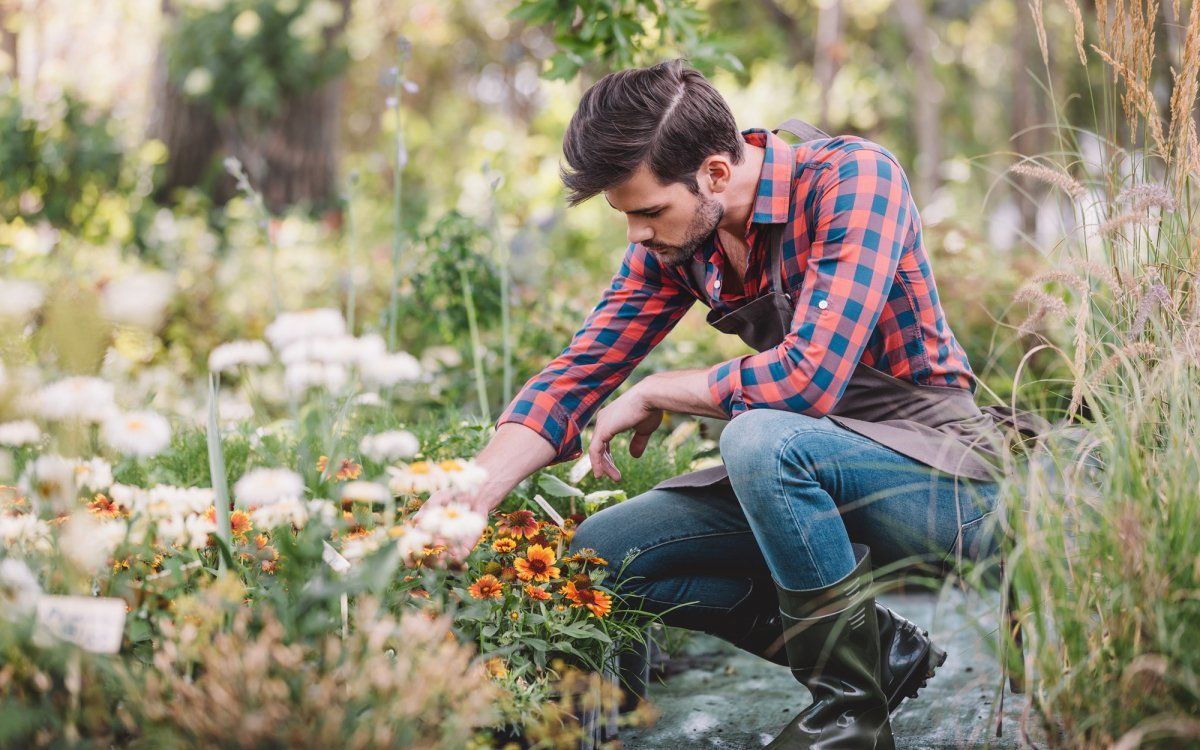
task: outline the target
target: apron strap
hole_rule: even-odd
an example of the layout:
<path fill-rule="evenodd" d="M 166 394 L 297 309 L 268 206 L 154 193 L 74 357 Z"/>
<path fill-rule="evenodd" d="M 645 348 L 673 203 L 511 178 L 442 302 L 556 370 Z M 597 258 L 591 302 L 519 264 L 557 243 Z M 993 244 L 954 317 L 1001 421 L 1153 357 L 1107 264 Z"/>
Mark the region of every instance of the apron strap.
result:
<path fill-rule="evenodd" d="M 798 138 L 801 142 L 829 137 L 829 135 L 815 126 L 811 124 L 796 118 L 790 118 L 771 131 L 777 134 L 782 130 Z"/>

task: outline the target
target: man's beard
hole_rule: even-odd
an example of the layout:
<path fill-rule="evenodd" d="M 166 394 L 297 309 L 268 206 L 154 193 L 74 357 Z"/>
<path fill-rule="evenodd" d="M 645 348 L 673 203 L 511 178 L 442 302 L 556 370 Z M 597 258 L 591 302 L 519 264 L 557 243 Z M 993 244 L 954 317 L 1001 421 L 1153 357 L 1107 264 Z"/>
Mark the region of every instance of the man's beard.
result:
<path fill-rule="evenodd" d="M 645 247 L 652 250 L 657 258 L 666 265 L 681 265 L 689 260 L 712 235 L 723 217 L 725 207 L 718 201 L 700 195 L 700 203 L 686 229 L 682 243 L 677 246 L 643 243 Z"/>

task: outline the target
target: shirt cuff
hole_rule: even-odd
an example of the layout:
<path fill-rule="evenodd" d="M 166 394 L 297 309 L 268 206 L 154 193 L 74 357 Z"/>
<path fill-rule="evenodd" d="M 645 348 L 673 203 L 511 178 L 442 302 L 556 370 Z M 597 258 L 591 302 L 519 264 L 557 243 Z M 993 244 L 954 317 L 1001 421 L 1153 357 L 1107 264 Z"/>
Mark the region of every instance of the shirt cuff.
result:
<path fill-rule="evenodd" d="M 718 364 L 709 369 L 707 377 L 709 391 L 716 405 L 732 419 L 748 409 L 745 401 L 742 385 L 741 365 L 746 354 Z"/>
<path fill-rule="evenodd" d="M 577 458 L 582 455 L 580 431 L 562 406 L 556 403 L 551 407 L 546 417 L 542 418 L 517 410 L 515 400 L 513 405 L 497 420 L 496 427 L 506 423 L 520 424 L 535 431 L 555 448 L 556 453 L 550 465 Z"/>

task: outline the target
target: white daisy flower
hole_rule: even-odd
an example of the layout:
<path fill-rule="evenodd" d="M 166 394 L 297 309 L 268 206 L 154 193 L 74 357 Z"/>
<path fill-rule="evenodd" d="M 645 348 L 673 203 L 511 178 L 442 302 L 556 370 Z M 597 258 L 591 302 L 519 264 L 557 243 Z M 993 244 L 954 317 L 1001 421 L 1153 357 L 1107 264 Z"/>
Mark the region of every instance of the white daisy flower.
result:
<path fill-rule="evenodd" d="M 192 514 L 184 516 L 176 516 L 162 519 L 157 526 L 159 537 L 164 543 L 182 549 L 200 550 L 207 546 L 210 535 L 216 534 L 216 524 L 206 517 L 198 514 Z"/>
<path fill-rule="evenodd" d="M 348 379 L 346 368 L 342 365 L 336 364 L 328 364 L 308 361 L 295 363 L 286 367 L 284 375 L 284 386 L 288 393 L 294 395 L 300 395 L 310 388 L 318 388 L 333 392 L 340 391 L 345 385 Z"/>
<path fill-rule="evenodd" d="M 132 513 L 155 519 L 181 517 L 190 514 L 204 513 L 214 503 L 214 493 L 211 488 L 181 487 L 160 484 L 148 489 L 122 484 L 114 484 L 109 490 L 109 496 L 111 500 Z"/>
<path fill-rule="evenodd" d="M 351 403 L 356 406 L 373 407 L 383 406 L 384 402 L 380 395 L 376 392 L 372 391 L 369 391 L 358 394 L 353 398 Z"/>
<path fill-rule="evenodd" d="M 95 492 L 102 492 L 108 490 L 113 483 L 113 477 L 111 464 L 103 459 L 99 458 L 94 458 L 87 460 L 77 459 L 75 463 L 76 480 L 79 487 L 89 489 Z"/>
<path fill-rule="evenodd" d="M 250 470 L 239 479 L 234 486 L 234 496 L 240 504 L 248 506 L 264 506 L 287 500 L 298 500 L 305 495 L 305 487 L 302 477 L 296 472 L 282 468 L 256 468 Z"/>
<path fill-rule="evenodd" d="M 159 454 L 169 446 L 171 437 L 170 425 L 165 418 L 153 411 L 137 411 L 112 416 L 105 420 L 102 430 L 103 439 L 109 446 L 127 456 L 148 457 Z"/>
<path fill-rule="evenodd" d="M 19 420 L 4 423 L 0 423 L 0 445 L 13 448 L 36 444 L 42 439 L 42 433 L 37 424 L 29 420 Z"/>
<path fill-rule="evenodd" d="M 117 546 L 127 538 L 128 525 L 122 521 L 97 521 L 86 513 L 77 513 L 65 522 L 59 538 L 59 546 L 66 557 L 82 571 L 92 575 L 98 573 L 108 562 Z"/>
<path fill-rule="evenodd" d="M 13 557 L 8 557 L 0 561 L 0 616 L 12 621 L 32 614 L 41 595 L 42 591 L 35 575 L 24 561 Z"/>
<path fill-rule="evenodd" d="M 251 518 L 256 527 L 263 529 L 272 529 L 282 526 L 291 526 L 297 528 L 303 528 L 309 517 L 308 507 L 300 498 L 292 497 L 258 507 L 253 508 L 250 512 Z"/>
<path fill-rule="evenodd" d="M 33 282 L 24 280 L 6 280 L 0 279 L 0 317 L 10 322 L 23 322 L 30 318 L 43 304 L 45 297 L 45 293 L 39 285 Z"/>
<path fill-rule="evenodd" d="M 426 547 L 433 544 L 433 535 L 421 528 L 409 525 L 394 527 L 391 531 L 391 535 L 395 540 L 395 544 L 402 558 L 410 560 L 423 552 Z"/>
<path fill-rule="evenodd" d="M 341 336 L 345 334 L 345 322 L 340 311 L 330 308 L 320 308 L 301 311 L 282 313 L 269 325 L 265 332 L 266 338 L 277 351 L 281 351 L 294 341 L 312 338 Z"/>
<path fill-rule="evenodd" d="M 155 330 L 162 324 L 167 307 L 175 293 L 175 284 L 170 275 L 160 271 L 136 273 L 105 285 L 101 297 L 101 304 L 105 317 L 115 323 Z"/>
<path fill-rule="evenodd" d="M 402 495 L 434 492 L 448 485 L 449 481 L 444 472 L 435 463 L 424 461 L 419 461 L 409 465 L 403 465 L 399 467 L 387 467 L 387 471 L 390 477 L 388 484 L 389 490 L 398 495 Z"/>
<path fill-rule="evenodd" d="M 341 551 L 342 556 L 349 561 L 359 560 L 377 551 L 388 537 L 383 529 L 379 528 L 367 535 L 355 537 L 346 541 Z"/>
<path fill-rule="evenodd" d="M 75 461 L 55 454 L 44 454 L 27 465 L 19 483 L 22 493 L 36 502 L 56 513 L 67 512 L 75 505 L 79 490 L 77 479 Z"/>
<path fill-rule="evenodd" d="M 223 372 L 235 370 L 242 366 L 264 366 L 270 364 L 272 360 L 271 352 L 265 342 L 258 340 L 236 340 L 216 346 L 209 355 L 208 366 L 211 372 Z"/>
<path fill-rule="evenodd" d="M 410 354 L 403 352 L 391 354 L 384 354 L 368 358 L 361 361 L 359 367 L 363 379 L 367 384 L 378 387 L 389 387 L 402 382 L 411 382 L 419 379 L 422 371 L 418 360 Z"/>
<path fill-rule="evenodd" d="M 487 471 L 472 461 L 453 459 L 439 462 L 438 466 L 447 476 L 449 486 L 459 490 L 473 490 L 482 485 L 487 478 Z"/>
<path fill-rule="evenodd" d="M 306 505 L 308 517 L 311 520 L 315 519 L 326 526 L 332 526 L 339 517 L 340 513 L 340 508 L 336 507 L 329 499 L 315 499 L 309 501 Z"/>
<path fill-rule="evenodd" d="M 457 543 L 478 541 L 486 524 L 486 518 L 463 503 L 447 503 L 447 504 L 423 508 L 419 516 L 418 528 L 453 545 Z"/>
<path fill-rule="evenodd" d="M 342 487 L 341 496 L 341 501 L 354 501 L 383 504 L 389 501 L 393 497 L 388 489 L 379 483 L 366 481 L 352 481 L 347 483 Z"/>
<path fill-rule="evenodd" d="M 99 378 L 82 376 L 74 376 L 57 381 L 42 388 L 37 394 L 35 400 L 37 412 L 46 419 L 53 420 L 77 419 L 85 422 L 94 423 L 102 422 L 116 411 L 113 385 Z"/>
<path fill-rule="evenodd" d="M 396 430 L 365 436 L 360 440 L 359 449 L 364 456 L 378 463 L 385 463 L 398 460 L 411 458 L 419 452 L 420 446 L 418 439 L 410 432 L 403 430 Z"/>
<path fill-rule="evenodd" d="M 29 553 L 41 553 L 48 552 L 51 548 L 50 535 L 50 527 L 48 523 L 39 519 L 32 514 L 19 514 L 15 515 L 0 515 L 0 541 L 10 554 L 14 551 Z"/>

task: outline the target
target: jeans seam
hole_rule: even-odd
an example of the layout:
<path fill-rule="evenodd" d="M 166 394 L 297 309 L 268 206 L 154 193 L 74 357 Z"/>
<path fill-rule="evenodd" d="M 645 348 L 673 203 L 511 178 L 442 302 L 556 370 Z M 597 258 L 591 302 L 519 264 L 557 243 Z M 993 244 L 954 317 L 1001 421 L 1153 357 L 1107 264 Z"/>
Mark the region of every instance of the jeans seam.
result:
<path fill-rule="evenodd" d="M 731 612 L 746 601 L 753 592 L 754 588 L 753 579 L 748 577 L 742 578 L 750 583 L 746 593 L 736 602 L 728 608 L 716 607 L 709 605 L 665 601 L 642 595 L 639 597 L 646 601 L 669 606 L 676 606 L 681 605 L 691 607 L 696 607 L 723 613 L 727 614 Z"/>
<path fill-rule="evenodd" d="M 638 547 L 638 554 L 633 559 L 660 547 L 679 542 L 712 537 L 733 535 L 740 534 L 752 534 L 752 531 L 738 531 L 716 532 L 686 536 L 672 537 L 665 538 L 658 540 L 646 547 Z"/>
<path fill-rule="evenodd" d="M 826 585 L 818 564 L 812 552 L 810 540 L 805 527 L 801 524 L 796 516 L 794 507 L 787 499 L 786 495 L 783 491 L 784 485 L 782 471 L 782 456 L 798 436 L 807 430 L 798 428 L 782 442 L 775 455 L 776 477 L 780 490 L 779 494 L 788 510 L 789 515 L 800 534 L 802 543 L 820 583 L 818 587 L 822 587 Z"/>

